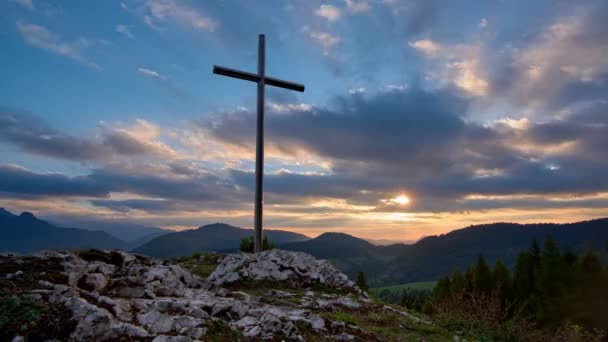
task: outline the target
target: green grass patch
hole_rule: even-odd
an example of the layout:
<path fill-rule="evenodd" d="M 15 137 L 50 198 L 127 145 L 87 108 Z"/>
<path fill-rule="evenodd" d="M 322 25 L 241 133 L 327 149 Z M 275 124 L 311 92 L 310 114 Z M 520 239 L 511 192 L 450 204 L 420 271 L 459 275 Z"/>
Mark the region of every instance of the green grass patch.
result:
<path fill-rule="evenodd" d="M 221 261 L 223 257 L 223 255 L 216 253 L 209 252 L 205 253 L 195 253 L 189 257 L 182 257 L 175 260 L 178 264 L 188 270 L 192 273 L 198 276 L 205 278 L 209 276 L 217 267 Z"/>
<path fill-rule="evenodd" d="M 403 291 L 404 289 L 413 290 L 431 290 L 436 286 L 436 281 L 426 281 L 424 282 L 414 282 L 396 285 L 372 288 L 370 291 L 378 292 L 378 293 L 384 290 L 395 291 Z"/>
<path fill-rule="evenodd" d="M 219 342 L 234 341 L 235 342 L 244 340 L 241 332 L 236 330 L 232 330 L 225 322 L 220 320 L 215 321 L 208 321 L 207 326 L 208 330 L 204 337 L 205 341 L 215 342 Z"/>
<path fill-rule="evenodd" d="M 345 311 L 334 311 L 336 312 L 331 312 L 326 316 L 331 319 L 336 321 L 340 321 L 350 325 L 354 325 L 358 326 L 360 324 L 359 323 L 353 314 L 350 313 Z"/>

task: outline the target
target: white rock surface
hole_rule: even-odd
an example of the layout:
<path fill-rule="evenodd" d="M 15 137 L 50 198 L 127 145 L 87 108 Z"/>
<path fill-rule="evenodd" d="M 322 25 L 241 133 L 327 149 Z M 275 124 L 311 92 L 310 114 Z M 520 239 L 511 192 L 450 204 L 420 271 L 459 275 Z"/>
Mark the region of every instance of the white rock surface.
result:
<path fill-rule="evenodd" d="M 326 261 L 316 259 L 305 253 L 271 250 L 256 255 L 246 254 L 227 255 L 208 279 L 200 278 L 179 266 L 166 264 L 161 261 L 122 252 L 96 251 L 89 253 L 46 251 L 38 253 L 27 261 L 44 263 L 52 260 L 60 265 L 65 281 L 56 283 L 42 279 L 37 282 L 38 288 L 27 294 L 53 305 L 64 305 L 76 323 L 69 339 L 76 341 L 109 341 L 120 340 L 187 341 L 204 339 L 214 321 L 221 320 L 231 329 L 240 331 L 243 336 L 255 339 L 280 339 L 303 340 L 297 329 L 298 324 L 304 324 L 322 335 L 333 334 L 327 327 L 340 326 L 327 321 L 315 312 L 332 309 L 337 306 L 354 309 L 368 296 L 355 286 L 353 282 Z M 257 280 L 286 281 L 300 290 L 318 284 L 331 288 L 346 290 L 354 294 L 349 296 L 321 295 L 308 289 L 301 300 L 305 304 L 300 304 L 295 294 L 288 291 L 271 289 L 262 297 L 221 287 L 239 282 L 250 282 Z M 288 306 L 273 304 L 273 300 L 289 301 L 296 304 Z M 335 335 L 347 339 L 349 334 L 343 335 Z"/>
<path fill-rule="evenodd" d="M 305 285 L 321 284 L 333 288 L 351 289 L 364 294 L 347 276 L 339 271 L 325 260 L 315 258 L 308 254 L 301 252 L 291 252 L 278 249 L 274 249 L 255 254 L 232 254 L 226 257 L 207 279 L 217 285 L 223 285 L 235 283 L 242 281 L 267 279 L 275 281 L 295 281 Z"/>

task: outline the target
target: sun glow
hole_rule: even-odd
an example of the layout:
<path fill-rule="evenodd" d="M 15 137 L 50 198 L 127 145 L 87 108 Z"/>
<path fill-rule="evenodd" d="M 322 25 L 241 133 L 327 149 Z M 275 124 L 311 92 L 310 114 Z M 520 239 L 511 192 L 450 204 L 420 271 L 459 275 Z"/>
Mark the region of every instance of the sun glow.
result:
<path fill-rule="evenodd" d="M 390 203 L 391 202 L 401 205 L 406 205 L 410 203 L 410 198 L 407 196 L 403 194 L 400 195 L 394 198 L 390 199 Z"/>

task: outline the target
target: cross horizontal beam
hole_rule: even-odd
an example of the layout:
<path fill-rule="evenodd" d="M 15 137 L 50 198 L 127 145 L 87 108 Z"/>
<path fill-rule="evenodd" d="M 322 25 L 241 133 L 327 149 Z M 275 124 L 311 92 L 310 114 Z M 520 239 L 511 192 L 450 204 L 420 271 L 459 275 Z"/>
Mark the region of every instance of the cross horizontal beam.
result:
<path fill-rule="evenodd" d="M 245 72 L 239 70 L 213 65 L 213 73 L 226 76 L 245 80 L 255 82 L 259 82 L 260 78 L 259 75 L 253 73 Z M 297 83 L 291 82 L 269 77 L 265 77 L 263 82 L 267 85 L 288 89 L 297 91 L 304 92 L 305 86 Z"/>

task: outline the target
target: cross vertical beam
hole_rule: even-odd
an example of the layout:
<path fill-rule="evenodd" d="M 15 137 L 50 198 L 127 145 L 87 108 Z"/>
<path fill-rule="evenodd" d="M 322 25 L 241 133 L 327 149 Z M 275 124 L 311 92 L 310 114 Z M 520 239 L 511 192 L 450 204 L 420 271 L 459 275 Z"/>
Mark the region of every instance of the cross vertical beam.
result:
<path fill-rule="evenodd" d="M 256 135 L 256 155 L 255 178 L 254 225 L 254 252 L 257 253 L 263 251 L 263 184 L 264 162 L 264 129 L 265 87 L 266 85 L 303 92 L 305 89 L 304 85 L 265 76 L 265 36 L 260 33 L 258 43 L 258 73 L 255 74 L 219 66 L 213 66 L 213 73 L 221 75 L 249 81 L 257 83 L 257 112 Z"/>
<path fill-rule="evenodd" d="M 263 239 L 262 235 L 263 217 L 263 184 L 264 162 L 264 118 L 265 96 L 265 36 L 260 33 L 258 43 L 258 74 L 257 103 L 256 146 L 255 188 L 254 228 L 254 252 L 259 254 L 263 249 Z"/>

